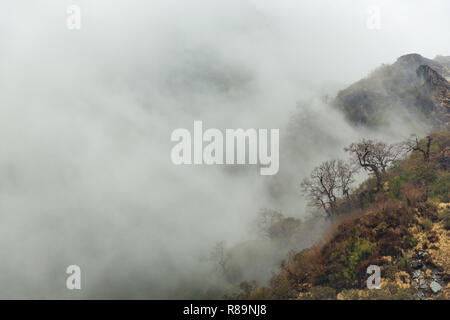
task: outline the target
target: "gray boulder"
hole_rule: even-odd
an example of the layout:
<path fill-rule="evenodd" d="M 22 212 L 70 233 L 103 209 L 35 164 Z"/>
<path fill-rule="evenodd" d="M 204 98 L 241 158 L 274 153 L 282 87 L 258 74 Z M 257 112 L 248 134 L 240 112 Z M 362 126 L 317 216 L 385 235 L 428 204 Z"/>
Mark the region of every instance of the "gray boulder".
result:
<path fill-rule="evenodd" d="M 442 288 L 442 287 L 438 282 L 434 281 L 433 280 L 430 284 L 430 287 L 433 292 L 434 293 L 438 293 Z"/>

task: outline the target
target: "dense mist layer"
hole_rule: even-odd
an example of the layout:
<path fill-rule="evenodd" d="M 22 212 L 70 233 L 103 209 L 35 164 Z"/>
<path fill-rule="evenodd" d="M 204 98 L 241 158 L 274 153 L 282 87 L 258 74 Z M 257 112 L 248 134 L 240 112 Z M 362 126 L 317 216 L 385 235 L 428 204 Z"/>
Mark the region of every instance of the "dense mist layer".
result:
<path fill-rule="evenodd" d="M 206 256 L 215 242 L 224 240 L 229 246 L 254 238 L 250 224 L 258 210 L 265 207 L 280 210 L 286 215 L 305 217 L 309 215 L 298 187 L 299 182 L 320 160 L 343 156 L 343 147 L 361 137 L 371 135 L 394 141 L 414 131 L 399 119 L 395 125 L 374 133 L 351 127 L 341 114 L 323 102 L 322 96 L 329 95 L 362 77 L 382 63 L 394 61 L 400 55 L 412 51 L 431 57 L 450 52 L 450 44 L 435 34 L 440 30 L 449 30 L 450 22 L 442 16 L 450 11 L 447 1 L 370 1 L 250 1 L 246 0 L 144 1 L 87 0 L 75 1 L 82 11 L 82 29 L 69 31 L 66 27 L 66 9 L 72 1 L 3 1 L 0 5 L 0 149 L 0 298 L 169 298 L 183 284 L 197 286 L 212 268 Z M 224 128 L 280 128 L 280 173 L 273 177 L 261 177 L 255 167 L 175 166 L 170 160 L 170 133 L 178 127 L 192 129 L 193 120 L 202 120 L 205 127 Z M 66 266 L 78 264 L 82 271 L 82 291 L 66 290 Z M 367 7 L 378 3 L 382 10 L 380 30 L 366 29 Z M 271 270 L 262 270 L 265 275 L 255 274 L 254 278 L 263 279 Z M 275 267 L 277 261 L 269 261 L 268 265 Z"/>

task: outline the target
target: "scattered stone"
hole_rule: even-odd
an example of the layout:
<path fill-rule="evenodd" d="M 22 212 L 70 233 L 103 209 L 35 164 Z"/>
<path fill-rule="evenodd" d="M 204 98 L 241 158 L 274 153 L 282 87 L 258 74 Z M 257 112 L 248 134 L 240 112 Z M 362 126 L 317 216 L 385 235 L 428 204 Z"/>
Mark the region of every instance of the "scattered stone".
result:
<path fill-rule="evenodd" d="M 422 289 L 427 289 L 427 285 L 425 280 L 424 279 L 420 279 L 419 284 L 419 288 Z"/>
<path fill-rule="evenodd" d="M 411 264 L 411 267 L 414 269 L 418 269 L 422 267 L 422 262 L 419 260 L 413 260 Z"/>
<path fill-rule="evenodd" d="M 425 298 L 425 294 L 421 291 L 419 289 L 417 296 L 418 294 L 418 298 L 421 299 Z"/>
<path fill-rule="evenodd" d="M 419 270 L 415 270 L 412 275 L 413 279 L 417 278 L 421 275 L 421 271 Z"/>
<path fill-rule="evenodd" d="M 438 282 L 434 281 L 433 280 L 430 284 L 430 287 L 433 292 L 434 293 L 438 293 L 442 288 L 442 287 Z"/>
<path fill-rule="evenodd" d="M 433 274 L 431 277 L 431 279 L 437 282 L 440 282 L 441 278 L 439 275 L 440 274 Z"/>
<path fill-rule="evenodd" d="M 425 251 L 418 251 L 417 254 L 418 257 L 421 258 L 429 256 L 429 253 Z"/>

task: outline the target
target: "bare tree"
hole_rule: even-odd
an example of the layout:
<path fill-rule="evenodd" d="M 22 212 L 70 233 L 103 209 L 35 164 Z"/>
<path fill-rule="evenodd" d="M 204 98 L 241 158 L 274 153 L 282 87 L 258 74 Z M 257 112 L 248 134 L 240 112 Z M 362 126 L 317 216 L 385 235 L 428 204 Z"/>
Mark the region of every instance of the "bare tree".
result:
<path fill-rule="evenodd" d="M 376 179 L 377 190 L 380 190 L 382 186 L 382 180 L 387 168 L 391 164 L 403 154 L 405 150 L 401 144 L 387 144 L 383 142 L 364 139 L 357 143 L 353 143 L 348 147 L 343 150 L 352 154 L 354 158 L 354 162 L 367 171 L 374 175 Z"/>
<path fill-rule="evenodd" d="M 358 170 L 358 168 L 350 163 L 339 160 L 337 163 L 337 176 L 339 184 L 339 188 L 341 191 L 342 196 L 349 200 L 350 196 L 350 188 L 354 181 L 354 175 Z"/>
<path fill-rule="evenodd" d="M 280 222 L 283 218 L 282 212 L 266 209 L 262 209 L 259 213 L 256 219 L 256 223 L 255 223 L 257 230 L 258 233 L 264 237 L 273 238 L 274 236 L 274 232 L 273 227 Z"/>
<path fill-rule="evenodd" d="M 357 168 L 350 163 L 345 162 L 341 160 L 332 160 L 324 162 L 319 166 L 313 169 L 309 178 L 304 179 L 301 184 L 302 190 L 310 201 L 310 204 L 323 209 L 328 217 L 334 217 L 337 213 L 337 204 L 338 196 L 345 197 L 348 201 L 350 197 L 350 191 L 351 185 L 354 181 L 354 175 L 357 171 Z"/>
<path fill-rule="evenodd" d="M 417 151 L 422 153 L 424 161 L 429 162 L 432 137 L 427 135 L 426 139 L 427 139 L 425 143 L 421 143 L 416 135 L 412 135 L 405 143 L 406 148 L 408 152 L 411 151 Z"/>
<path fill-rule="evenodd" d="M 301 184 L 302 190 L 310 200 L 310 204 L 319 208 L 323 208 L 328 218 L 336 215 L 336 203 L 337 199 L 336 194 L 339 183 L 337 165 L 337 160 L 331 160 L 323 163 L 319 166 L 313 169 L 309 178 L 304 179 Z"/>

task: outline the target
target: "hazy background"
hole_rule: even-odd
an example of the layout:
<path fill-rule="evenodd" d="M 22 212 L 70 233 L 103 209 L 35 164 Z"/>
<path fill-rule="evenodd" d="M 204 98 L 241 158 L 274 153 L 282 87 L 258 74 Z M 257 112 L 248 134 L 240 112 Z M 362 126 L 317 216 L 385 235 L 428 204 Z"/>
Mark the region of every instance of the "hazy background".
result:
<path fill-rule="evenodd" d="M 13 0 L 0 3 L 0 257 L 0 298 L 153 298 L 170 297 L 185 280 L 200 283 L 211 266 L 206 258 L 213 244 L 224 239 L 229 246 L 253 237 L 249 232 L 249 223 L 261 207 L 280 209 L 287 215 L 302 217 L 308 215 L 297 184 L 315 164 L 327 158 L 342 155 L 342 147 L 362 136 L 378 136 L 393 140 L 412 131 L 400 122 L 380 132 L 358 131 L 347 124 L 341 115 L 322 102 L 321 96 L 334 94 L 383 63 L 393 63 L 398 56 L 414 51 L 432 59 L 437 54 L 450 55 L 450 42 L 446 41 L 450 27 L 450 1 L 390 1 L 170 0 L 150 1 L 126 0 L 26 1 Z M 280 174 L 275 177 L 262 177 L 254 167 L 232 170 L 218 166 L 174 166 L 170 160 L 170 133 L 181 126 L 192 130 L 193 120 L 202 120 L 205 128 L 280 128 Z M 70 291 L 65 288 L 65 268 L 71 264 L 80 265 L 82 272 L 82 291 Z M 81 31 L 69 31 L 66 26 L 66 8 L 72 4 L 81 6 Z M 381 30 L 371 30 L 366 27 L 367 9 L 372 4 L 381 8 Z"/>

